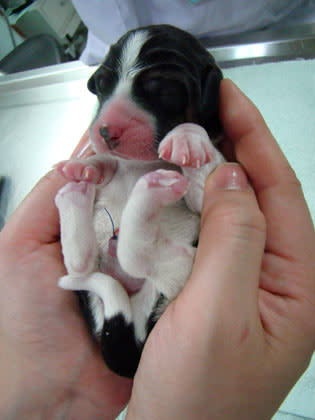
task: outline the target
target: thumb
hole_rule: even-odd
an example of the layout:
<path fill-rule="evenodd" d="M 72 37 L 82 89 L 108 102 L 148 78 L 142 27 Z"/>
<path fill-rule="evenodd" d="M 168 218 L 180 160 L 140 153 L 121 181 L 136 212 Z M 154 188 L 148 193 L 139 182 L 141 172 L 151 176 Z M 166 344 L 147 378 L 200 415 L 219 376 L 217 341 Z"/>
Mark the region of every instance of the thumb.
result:
<path fill-rule="evenodd" d="M 265 243 L 266 233 L 266 225 L 264 217 L 259 208 L 254 191 L 248 183 L 246 174 L 239 165 L 228 163 L 219 166 L 208 178 L 206 183 L 201 221 L 201 229 L 198 248 L 192 274 L 184 290 L 189 296 L 189 302 L 196 306 L 192 310 L 201 311 L 210 319 L 218 318 L 217 314 L 222 321 L 226 316 L 229 322 L 237 317 L 244 320 L 244 315 L 248 319 L 258 314 L 258 286 Z"/>
<path fill-rule="evenodd" d="M 8 220 L 1 233 L 9 243 L 20 244 L 24 243 L 30 240 L 38 242 L 42 244 L 48 244 L 57 240 L 60 232 L 58 211 L 54 202 L 55 197 L 59 189 L 67 182 L 56 170 L 52 170 L 43 177 L 26 197 Z"/>

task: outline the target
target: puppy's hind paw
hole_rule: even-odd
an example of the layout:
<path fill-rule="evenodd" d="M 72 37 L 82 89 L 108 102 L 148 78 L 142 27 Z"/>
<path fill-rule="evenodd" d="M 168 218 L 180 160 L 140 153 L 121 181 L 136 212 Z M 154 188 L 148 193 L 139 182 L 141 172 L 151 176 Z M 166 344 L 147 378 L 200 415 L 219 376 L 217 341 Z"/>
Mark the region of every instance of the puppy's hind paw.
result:
<path fill-rule="evenodd" d="M 58 286 L 63 289 L 70 290 L 85 290 L 85 278 L 83 277 L 68 275 L 64 275 L 66 276 L 61 277 L 58 282 Z"/>
<path fill-rule="evenodd" d="M 185 194 L 188 189 L 188 179 L 176 171 L 165 170 L 161 169 L 146 174 L 136 183 L 135 191 L 148 196 L 148 205 L 153 205 L 153 203 L 159 203 L 158 206 L 163 205 L 163 206 L 178 200 Z"/>
<path fill-rule="evenodd" d="M 80 182 L 78 183 L 74 182 L 70 182 L 60 189 L 57 194 L 55 200 L 57 207 L 60 208 L 65 206 L 74 205 L 81 209 L 90 208 L 91 204 L 94 200 L 95 188 L 92 184 L 89 184 L 85 182 Z"/>

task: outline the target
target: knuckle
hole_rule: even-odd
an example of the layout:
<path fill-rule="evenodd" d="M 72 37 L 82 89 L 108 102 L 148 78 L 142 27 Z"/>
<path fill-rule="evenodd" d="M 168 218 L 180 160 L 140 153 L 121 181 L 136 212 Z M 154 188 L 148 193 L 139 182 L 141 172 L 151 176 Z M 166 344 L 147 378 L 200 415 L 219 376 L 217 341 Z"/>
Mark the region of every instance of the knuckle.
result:
<path fill-rule="evenodd" d="M 283 171 L 284 175 L 285 173 L 286 183 L 289 185 L 300 190 L 302 190 L 302 185 L 296 174 L 296 173 L 289 163 L 289 162 L 286 161 L 284 164 Z"/>
<path fill-rule="evenodd" d="M 43 175 L 42 178 L 41 178 L 33 189 L 34 190 L 40 188 L 45 188 L 50 185 L 53 187 L 56 186 L 60 188 L 67 182 L 65 178 L 61 175 L 59 174 L 57 170 L 53 169 Z"/>
<path fill-rule="evenodd" d="M 227 231 L 229 235 L 238 237 L 240 239 L 244 239 L 248 240 L 266 235 L 266 221 L 264 216 L 257 204 L 253 205 L 253 203 L 246 200 L 246 202 L 241 202 L 236 200 L 227 202 L 226 200 L 221 202 L 217 202 L 214 206 L 210 207 L 202 219 L 202 225 L 207 220 L 212 220 L 213 223 L 221 227 L 222 231 Z"/>
<path fill-rule="evenodd" d="M 43 176 L 39 182 L 42 184 L 49 182 L 47 183 L 49 183 L 54 180 L 56 176 L 56 171 L 54 170 L 52 170 L 50 171 Z"/>
<path fill-rule="evenodd" d="M 227 221 L 228 226 L 240 237 L 248 238 L 253 235 L 265 235 L 266 229 L 266 225 L 265 220 L 261 212 L 258 210 L 254 212 L 247 209 L 237 207 L 233 209 L 233 213 L 227 215 L 228 220 Z"/>
<path fill-rule="evenodd" d="M 255 238 L 261 237 L 265 238 L 266 234 L 266 223 L 264 217 L 258 217 L 256 214 L 256 217 L 249 218 L 246 220 L 240 218 L 238 222 L 232 226 L 235 230 L 235 232 L 240 239 L 245 239 L 247 240 Z"/>
<path fill-rule="evenodd" d="M 292 178 L 291 179 L 288 183 L 288 185 L 292 188 L 292 192 L 294 192 L 296 196 L 297 193 L 299 196 L 303 195 L 303 187 L 301 181 L 295 176 L 296 177 Z"/>

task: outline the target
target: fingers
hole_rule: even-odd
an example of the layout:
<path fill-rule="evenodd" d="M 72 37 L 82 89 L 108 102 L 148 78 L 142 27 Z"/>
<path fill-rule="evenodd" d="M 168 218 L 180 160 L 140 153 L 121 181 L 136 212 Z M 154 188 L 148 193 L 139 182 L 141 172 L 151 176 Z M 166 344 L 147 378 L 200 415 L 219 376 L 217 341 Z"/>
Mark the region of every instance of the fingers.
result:
<path fill-rule="evenodd" d="M 289 175 L 291 181 L 295 179 L 294 174 L 280 148 L 275 140 L 257 108 L 238 88 L 233 82 L 227 79 L 222 82 L 220 96 L 220 117 L 223 124 L 225 133 L 234 144 L 237 159 L 243 165 L 251 179 L 257 193 L 280 182 L 286 182 Z"/>
<path fill-rule="evenodd" d="M 2 232 L 6 239 L 14 243 L 23 242 L 28 240 L 37 241 L 41 243 L 49 243 L 59 238 L 60 229 L 59 224 L 59 216 L 54 201 L 56 194 L 60 188 L 68 182 L 64 177 L 59 174 L 57 170 L 53 170 L 44 176 L 25 199 L 11 217 Z M 91 148 L 87 129 L 74 151 L 72 156 L 84 158 L 94 154 Z"/>
<path fill-rule="evenodd" d="M 224 80 L 221 85 L 220 100 L 220 117 L 226 134 L 230 141 L 234 144 L 236 157 L 246 171 L 255 189 L 260 207 L 266 218 L 268 226 L 268 234 L 266 247 L 267 251 L 288 257 L 290 259 L 298 257 L 303 258 L 308 254 L 306 251 L 314 240 L 312 222 L 303 195 L 300 185 L 293 171 L 258 110 L 248 98 L 229 80 Z"/>
<path fill-rule="evenodd" d="M 197 304 L 196 311 L 204 310 L 205 316 L 211 318 L 211 313 L 217 311 L 224 316 L 240 318 L 239 314 L 246 312 L 246 319 L 251 318 L 253 313 L 258 315 L 257 300 L 257 293 L 262 259 L 265 243 L 265 220 L 258 206 L 254 192 L 248 184 L 246 176 L 238 164 L 222 164 L 209 177 L 207 181 L 201 221 L 201 230 L 194 268 L 186 290 L 193 305 Z"/>
<path fill-rule="evenodd" d="M 72 154 L 71 157 L 82 158 L 88 157 L 94 154 L 92 147 L 90 143 L 89 134 L 89 130 L 87 129 L 83 135 L 80 141 L 75 149 Z"/>

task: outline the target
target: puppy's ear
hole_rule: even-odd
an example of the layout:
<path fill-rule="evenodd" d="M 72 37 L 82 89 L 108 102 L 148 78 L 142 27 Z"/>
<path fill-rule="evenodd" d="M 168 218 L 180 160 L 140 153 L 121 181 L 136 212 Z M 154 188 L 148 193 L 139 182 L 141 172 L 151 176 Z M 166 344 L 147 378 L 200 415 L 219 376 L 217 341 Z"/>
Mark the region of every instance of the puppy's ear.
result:
<path fill-rule="evenodd" d="M 203 126 L 205 127 L 211 137 L 215 137 L 219 135 L 222 130 L 218 115 L 220 83 L 223 78 L 222 72 L 217 65 L 213 63 L 208 65 L 204 72 L 201 83 L 201 118 Z"/>
<path fill-rule="evenodd" d="M 94 73 L 90 78 L 88 81 L 87 85 L 88 89 L 91 93 L 96 94 L 96 81 L 95 74 L 97 73 Z"/>

